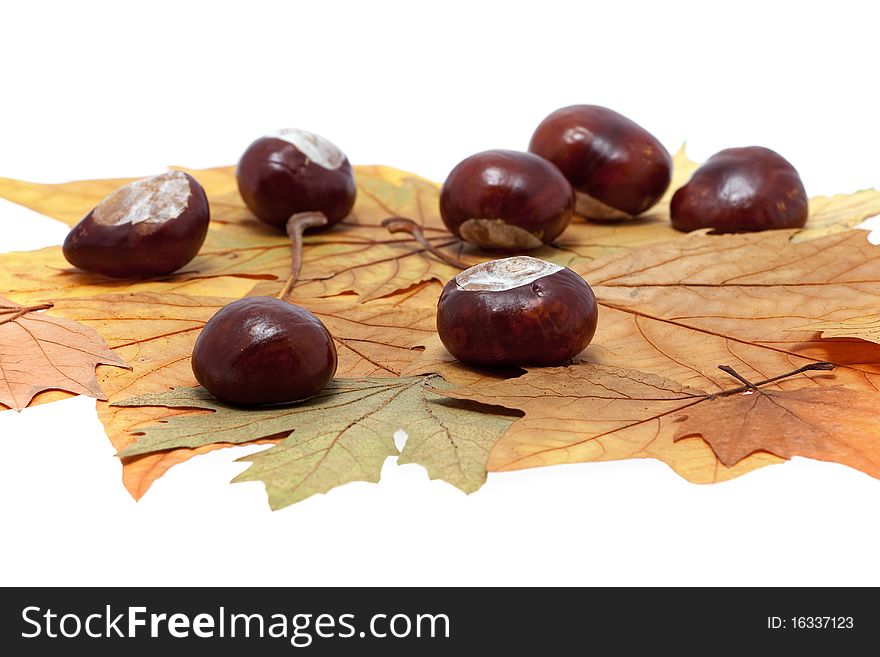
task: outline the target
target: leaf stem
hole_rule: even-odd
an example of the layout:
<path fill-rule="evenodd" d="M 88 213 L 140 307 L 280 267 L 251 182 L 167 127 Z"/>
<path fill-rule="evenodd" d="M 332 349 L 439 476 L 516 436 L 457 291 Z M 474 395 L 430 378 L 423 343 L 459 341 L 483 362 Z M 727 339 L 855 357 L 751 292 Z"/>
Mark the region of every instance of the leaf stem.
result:
<path fill-rule="evenodd" d="M 6 307 L 0 308 L 0 314 L 6 314 L 11 313 L 11 316 L 0 318 L 0 325 L 5 323 L 14 321 L 28 313 L 52 308 L 55 304 L 48 302 L 27 307 Z"/>
<path fill-rule="evenodd" d="M 291 263 L 289 276 L 283 288 L 277 298 L 287 301 L 298 278 L 301 269 L 303 245 L 302 239 L 304 230 L 315 227 L 326 226 L 328 221 L 325 215 L 320 212 L 301 212 L 291 216 L 286 225 L 286 230 L 291 242 Z"/>
<path fill-rule="evenodd" d="M 708 396 L 712 398 L 728 396 L 751 390 L 760 392 L 759 387 L 787 378 L 809 371 L 829 371 L 834 369 L 836 365 L 830 362 L 819 362 L 808 364 L 792 371 L 753 383 L 744 378 L 731 367 L 726 365 L 718 366 L 720 370 L 724 371 L 743 383 L 745 385 Z"/>
<path fill-rule="evenodd" d="M 420 226 L 413 220 L 401 217 L 389 217 L 382 221 L 381 225 L 387 229 L 391 234 L 404 232 L 409 234 L 427 251 L 445 263 L 453 267 L 464 270 L 471 266 L 440 250 L 426 239 Z"/>
<path fill-rule="evenodd" d="M 731 367 L 726 365 L 721 365 L 717 368 L 732 376 L 744 384 L 747 389 L 751 389 L 757 391 L 757 387 L 738 373 Z"/>

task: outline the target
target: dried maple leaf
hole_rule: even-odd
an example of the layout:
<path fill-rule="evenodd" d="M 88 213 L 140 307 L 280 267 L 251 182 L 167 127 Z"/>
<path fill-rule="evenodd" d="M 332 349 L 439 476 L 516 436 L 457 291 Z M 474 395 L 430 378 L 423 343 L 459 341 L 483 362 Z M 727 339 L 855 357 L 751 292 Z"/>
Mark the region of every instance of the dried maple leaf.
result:
<path fill-rule="evenodd" d="M 280 434 L 291 434 L 270 449 L 241 459 L 253 463 L 236 481 L 264 481 L 272 508 L 278 509 L 352 481 L 377 482 L 386 457 L 399 455 L 392 436 L 397 429 L 405 428 L 409 437 L 398 462 L 423 464 L 432 479 L 442 479 L 469 493 L 479 488 L 486 479 L 485 465 L 490 447 L 513 420 L 505 414 L 438 400 L 425 386 L 448 386 L 438 377 L 389 378 L 335 379 L 314 397 L 297 404 L 259 409 L 238 409 L 218 402 L 202 388 L 176 388 L 169 392 L 146 395 L 120 401 L 116 405 L 205 409 L 210 413 L 170 416 L 161 423 L 140 428 L 138 441 L 122 451 L 122 455 L 137 455 L 183 447 L 196 448 L 216 443 L 235 444 Z"/>
<path fill-rule="evenodd" d="M 659 386 L 676 394 L 685 388 L 716 394 L 729 388 L 729 377 L 718 371 L 717 364 L 731 362 L 749 378 L 757 380 L 810 363 L 830 361 L 840 364 L 833 376 L 817 375 L 776 382 L 777 390 L 821 389 L 833 383 L 858 392 L 880 390 L 880 353 L 872 343 L 820 340 L 814 331 L 795 330 L 811 318 L 842 316 L 872 312 L 880 303 L 880 250 L 868 243 L 865 231 L 854 231 L 800 243 L 791 242 L 791 230 L 768 233 L 724 236 L 699 235 L 625 253 L 596 262 L 582 272 L 592 284 L 600 306 L 599 326 L 592 344 L 580 357 L 583 362 L 561 370 L 531 370 L 523 376 L 491 379 L 486 373 L 454 362 L 435 341 L 428 341 L 422 355 L 406 372 L 436 371 L 460 386 L 447 395 L 524 410 L 526 414 L 496 444 L 489 460 L 490 471 L 562 463 L 649 456 L 663 460 L 688 479 L 703 482 L 729 478 L 776 459 L 765 455 L 750 457 L 728 470 L 701 441 L 674 442 L 666 398 L 647 400 L 658 395 L 630 379 L 652 375 L 665 383 Z M 583 400 L 601 397 L 606 388 L 637 401 L 607 401 L 608 407 L 597 408 Z"/>
<path fill-rule="evenodd" d="M 732 467 L 759 451 L 770 452 L 786 459 L 799 456 L 848 465 L 880 479 L 880 416 L 877 411 L 880 404 L 878 394 L 852 390 L 841 386 L 829 386 L 819 389 L 813 388 L 781 391 L 759 390 L 707 401 L 688 409 L 673 440 L 697 436 L 704 438 L 725 466 Z"/>
<path fill-rule="evenodd" d="M 492 449 L 488 464 L 489 471 L 502 471 L 564 463 L 642 458 L 655 458 L 666 463 L 685 478 L 698 483 L 712 483 L 735 477 L 762 466 L 779 462 L 778 458 L 765 454 L 751 456 L 730 468 L 721 465 L 709 447 L 700 440 L 677 442 L 672 439 L 676 426 L 672 420 L 683 411 L 702 402 L 707 394 L 655 375 L 628 369 L 581 363 L 565 367 L 529 369 L 523 376 L 505 380 L 481 381 L 479 385 L 463 386 L 441 391 L 445 396 L 524 411 L 524 417 L 516 421 Z"/>
<path fill-rule="evenodd" d="M 70 320 L 37 312 L 49 308 L 51 304 L 21 306 L 0 297 L 0 404 L 19 410 L 27 406 L 38 393 L 53 389 L 105 399 L 104 393 L 96 380 L 95 369 L 99 364 L 119 368 L 128 368 L 127 364 L 112 351 L 94 330 Z"/>

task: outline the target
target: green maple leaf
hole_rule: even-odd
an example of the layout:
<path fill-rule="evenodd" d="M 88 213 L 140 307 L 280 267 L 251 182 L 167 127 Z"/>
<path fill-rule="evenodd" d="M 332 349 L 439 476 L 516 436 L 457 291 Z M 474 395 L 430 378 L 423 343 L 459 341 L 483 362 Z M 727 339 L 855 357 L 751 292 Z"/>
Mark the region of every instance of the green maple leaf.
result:
<path fill-rule="evenodd" d="M 399 456 L 398 462 L 423 465 L 432 479 L 442 479 L 470 494 L 485 482 L 487 456 L 492 446 L 518 415 L 505 409 L 443 398 L 429 390 L 452 387 L 436 375 L 395 378 L 334 379 L 318 395 L 297 404 L 253 409 L 236 408 L 219 402 L 201 387 L 179 387 L 166 392 L 140 396 L 117 402 L 115 406 L 159 406 L 207 410 L 211 413 L 176 416 L 136 432 L 140 439 L 118 455 L 131 456 L 184 447 L 197 447 L 214 443 L 243 443 L 288 432 L 288 436 L 269 449 L 241 458 L 252 466 L 233 481 L 262 481 L 266 487 L 271 508 L 278 509 L 352 481 L 378 482 L 383 463 L 388 456 Z M 401 428 L 409 435 L 403 451 L 398 453 L 392 435 Z"/>

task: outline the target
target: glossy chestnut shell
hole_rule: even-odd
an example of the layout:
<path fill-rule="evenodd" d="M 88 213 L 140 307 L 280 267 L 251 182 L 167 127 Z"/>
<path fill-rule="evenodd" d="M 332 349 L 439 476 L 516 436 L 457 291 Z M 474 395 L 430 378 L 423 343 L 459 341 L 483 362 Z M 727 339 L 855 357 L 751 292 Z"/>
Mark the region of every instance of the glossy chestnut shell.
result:
<path fill-rule="evenodd" d="M 252 297 L 238 300 L 225 306 L 208 321 L 197 338 L 192 355 L 192 369 L 197 381 L 221 401 L 237 406 L 254 406 L 287 403 L 307 398 L 319 392 L 334 375 L 337 367 L 337 353 L 333 339 L 321 320 L 304 308 L 272 297 Z"/>
<path fill-rule="evenodd" d="M 356 189 L 351 165 L 343 152 L 328 140 L 316 134 L 296 129 L 283 129 L 265 136 L 252 143 L 240 158 L 236 171 L 238 187 L 243 201 L 257 218 L 270 225 L 283 228 L 293 214 L 312 211 L 324 213 L 329 227 L 341 221 L 349 214 L 355 203 Z"/>
<path fill-rule="evenodd" d="M 440 214 L 447 228 L 458 237 L 483 249 L 516 252 L 531 250 L 550 242 L 560 235 L 568 225 L 573 214 L 573 194 L 570 184 L 551 163 L 533 154 L 506 150 L 490 150 L 470 156 L 458 164 L 447 177 L 440 194 Z"/>
<path fill-rule="evenodd" d="M 132 182 L 112 192 L 71 229 L 62 246 L 63 255 L 73 265 L 83 270 L 121 278 L 142 278 L 168 274 L 190 262 L 200 249 L 207 233 L 210 217 L 208 201 L 203 188 L 191 175 L 178 171 L 172 171 L 157 176 Z"/>
<path fill-rule="evenodd" d="M 572 359 L 589 345 L 596 330 L 598 313 L 595 296 L 586 281 L 572 270 L 527 256 L 518 256 L 483 263 L 462 272 L 445 286 L 438 303 L 437 326 L 439 337 L 449 352 L 461 361 L 478 365 L 557 365 Z"/>
<path fill-rule="evenodd" d="M 786 159 L 770 149 L 755 146 L 725 149 L 709 158 L 693 175 L 689 182 L 674 193 L 671 203 L 672 226 L 682 231 L 690 231 L 702 228 L 712 228 L 715 233 L 729 232 L 758 231 L 768 229 L 797 228 L 805 225 L 808 215 L 808 198 L 798 172 Z"/>
<path fill-rule="evenodd" d="M 594 105 L 574 105 L 557 110 L 545 118 L 534 132 L 529 147 L 530 151 L 553 162 L 563 173 L 577 192 L 577 213 L 596 220 L 625 219 L 642 213 L 658 202 L 671 183 L 672 159 L 665 147 L 651 134 L 634 122 L 611 109 Z"/>

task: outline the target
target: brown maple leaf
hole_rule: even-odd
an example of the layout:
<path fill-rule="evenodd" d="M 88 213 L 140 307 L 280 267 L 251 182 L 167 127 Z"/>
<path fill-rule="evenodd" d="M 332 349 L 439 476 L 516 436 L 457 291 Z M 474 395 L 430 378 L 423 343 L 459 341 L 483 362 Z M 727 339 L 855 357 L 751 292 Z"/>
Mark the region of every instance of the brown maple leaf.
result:
<path fill-rule="evenodd" d="M 846 464 L 880 479 L 880 394 L 855 390 L 837 385 L 789 390 L 766 390 L 761 387 L 809 370 L 830 370 L 831 363 L 814 363 L 754 385 L 726 366 L 718 368 L 740 379 L 744 385 L 713 394 L 682 388 L 679 384 L 645 373 L 584 363 L 563 368 L 531 369 L 522 377 L 467 386 L 441 392 L 449 396 L 522 410 L 526 415 L 512 426 L 491 452 L 489 469 L 508 470 L 562 462 L 594 461 L 649 457 L 660 459 L 690 480 L 703 483 L 720 481 L 795 455 Z M 684 438 L 702 438 L 706 443 L 688 441 Z"/>
<path fill-rule="evenodd" d="M 680 419 L 682 423 L 674 435 L 673 441 L 698 436 L 707 442 L 724 465 L 731 468 L 757 452 L 768 452 L 787 459 L 797 456 L 845 464 L 880 479 L 880 395 L 839 386 L 791 390 L 751 390 L 732 396 L 710 400 L 690 408 Z"/>
<path fill-rule="evenodd" d="M 839 365 L 832 379 L 825 375 L 797 377 L 773 383 L 774 390 L 823 389 L 833 383 L 853 391 L 876 392 L 880 387 L 880 351 L 869 342 L 823 340 L 813 331 L 795 330 L 813 317 L 845 317 L 872 312 L 880 302 L 880 249 L 869 244 L 865 231 L 852 231 L 807 242 L 792 243 L 792 230 L 758 234 L 719 236 L 698 235 L 605 258 L 582 271 L 597 294 L 600 310 L 596 337 L 577 363 L 563 370 L 530 369 L 526 375 L 492 380 L 485 373 L 455 362 L 436 341 L 429 341 L 420 359 L 412 363 L 407 373 L 435 371 L 460 386 L 449 395 L 525 411 L 525 417 L 515 423 L 493 448 L 488 469 L 503 470 L 552 464 L 649 456 L 665 461 L 689 480 L 704 482 L 728 478 L 777 459 L 766 454 L 753 455 L 727 469 L 702 441 L 674 442 L 668 400 L 649 400 L 646 389 L 618 373 L 635 371 L 664 380 L 662 387 L 675 392 L 687 388 L 714 395 L 729 389 L 729 376 L 718 371 L 717 363 L 731 362 L 748 378 L 758 380 L 808 364 L 829 360 Z M 631 398 L 597 409 L 590 401 L 622 386 L 618 393 Z"/>
<path fill-rule="evenodd" d="M 762 466 L 779 462 L 779 458 L 765 454 L 755 454 L 729 468 L 719 463 L 711 449 L 702 440 L 674 441 L 674 418 L 707 398 L 707 394 L 656 375 L 623 368 L 580 363 L 564 367 L 530 368 L 523 376 L 507 379 L 483 380 L 477 385 L 467 385 L 438 392 L 447 396 L 522 411 L 524 416 L 512 424 L 490 453 L 488 471 L 504 471 L 564 463 L 642 458 L 655 458 L 666 463 L 682 476 L 697 483 L 712 483 L 732 478 Z"/>
<path fill-rule="evenodd" d="M 0 404 L 19 410 L 27 406 L 36 395 L 46 390 L 59 390 L 105 399 L 104 393 L 96 380 L 95 369 L 98 365 L 108 365 L 117 368 L 128 368 L 127 364 L 109 349 L 106 344 L 94 330 L 70 320 L 38 312 L 50 308 L 52 304 L 22 306 L 0 297 Z"/>

